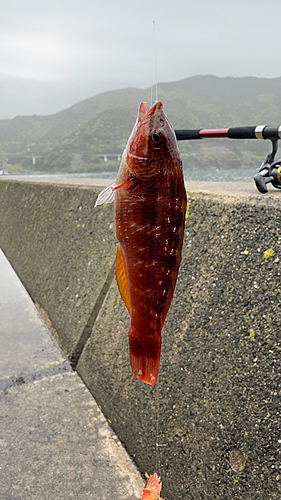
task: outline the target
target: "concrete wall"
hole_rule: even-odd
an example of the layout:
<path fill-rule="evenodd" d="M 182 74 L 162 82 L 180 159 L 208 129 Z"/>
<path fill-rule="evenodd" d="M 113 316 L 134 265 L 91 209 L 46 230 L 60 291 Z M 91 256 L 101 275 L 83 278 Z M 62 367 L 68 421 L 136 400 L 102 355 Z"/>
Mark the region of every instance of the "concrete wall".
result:
<path fill-rule="evenodd" d="M 281 332 L 281 297 L 279 260 L 281 256 L 280 194 L 248 197 L 226 196 L 191 192 L 182 263 L 174 299 L 163 330 L 163 345 L 159 381 L 153 389 L 136 380 L 130 372 L 127 338 L 129 319 L 112 276 L 115 248 L 112 206 L 92 209 L 99 189 L 0 181 L 0 244 L 28 290 L 48 315 L 61 345 L 69 357 L 76 352 L 77 370 L 142 472 L 160 472 L 163 483 L 163 495 L 166 500 L 182 499 L 277 499 L 281 497 L 280 366 Z"/>
<path fill-rule="evenodd" d="M 116 248 L 113 224 L 113 206 L 104 205 L 100 211 L 94 213 L 94 203 L 100 188 L 91 189 L 50 184 L 28 183 L 9 181 L 1 181 L 0 186 L 0 245 L 35 302 L 39 303 L 50 319 L 57 340 L 67 356 L 75 359 L 91 330 L 91 327 L 107 289 L 113 278 L 113 270 Z"/>

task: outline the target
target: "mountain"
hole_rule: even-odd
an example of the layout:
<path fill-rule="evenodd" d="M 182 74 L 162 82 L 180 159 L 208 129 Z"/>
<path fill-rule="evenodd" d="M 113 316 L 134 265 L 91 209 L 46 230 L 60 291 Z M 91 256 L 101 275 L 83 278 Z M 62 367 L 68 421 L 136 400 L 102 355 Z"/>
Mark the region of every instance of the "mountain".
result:
<path fill-rule="evenodd" d="M 106 163 L 107 170 L 117 170 L 118 162 L 116 153 L 122 153 L 126 145 L 127 140 L 133 127 L 136 117 L 136 113 L 134 109 L 118 108 L 114 108 L 109 110 L 103 111 L 63 139 L 54 147 L 44 151 L 42 158 L 38 158 L 37 163 L 37 169 L 46 171 L 61 170 L 78 171 L 82 169 L 84 172 L 102 170 L 104 169 L 104 164 L 98 154 L 116 154 L 115 161 Z"/>
<path fill-rule="evenodd" d="M 9 76 L 0 74 L 0 119 L 12 118 L 16 116 L 21 116 L 37 114 L 42 115 L 47 115 L 54 114 L 69 107 L 82 99 L 82 97 L 86 98 L 94 95 L 101 91 L 100 88 L 101 84 L 94 81 L 79 82 L 77 81 L 42 81 L 31 79 Z"/>
<path fill-rule="evenodd" d="M 36 169 L 52 171 L 81 169 L 85 171 L 101 169 L 105 167 L 98 155 L 104 153 L 121 153 L 136 118 L 138 105 L 143 100 L 150 103 L 151 89 L 128 88 L 103 93 L 82 101 L 56 114 L 45 116 L 20 116 L 10 120 L 0 120 L 0 146 L 5 158 L 9 158 L 7 166 L 13 164 L 22 169 L 32 168 L 30 159 L 23 156 L 41 156 L 36 161 Z M 236 126 L 256 125 L 265 123 L 277 127 L 281 122 L 281 77 L 270 79 L 250 77 L 240 78 L 221 78 L 210 76 L 196 76 L 176 82 L 158 84 L 158 97 L 163 101 L 166 113 L 175 128 L 216 128 Z M 194 156 L 207 156 L 206 162 L 211 161 L 219 167 L 221 163 L 227 162 L 232 166 L 239 165 L 244 161 L 249 163 L 258 161 L 268 146 L 261 145 L 262 141 L 204 141 L 180 143 L 182 152 L 192 164 L 196 163 Z"/>
<path fill-rule="evenodd" d="M 44 116 L 19 116 L 9 120 L 0 120 L 0 144 L 2 151 L 23 152 L 29 150 L 35 153 L 39 151 L 42 146 L 48 146 L 57 142 L 73 132 L 101 112 L 113 108 L 122 107 L 127 108 L 136 109 L 140 101 L 148 95 L 148 93 L 139 89 L 131 89 L 127 89 L 108 92 L 98 95 L 74 105 L 67 109 L 52 115 Z"/>
<path fill-rule="evenodd" d="M 186 92 L 192 93 L 204 96 L 208 98 L 213 98 L 232 103 L 233 104 L 240 105 L 252 100 L 265 93 L 273 94 L 279 97 L 280 95 L 281 77 L 273 78 L 272 79 L 252 77 L 240 77 L 242 78 L 228 77 L 221 78 L 211 75 L 205 76 L 194 76 L 177 82 L 161 84 L 168 89 L 170 87 L 184 90 Z"/>

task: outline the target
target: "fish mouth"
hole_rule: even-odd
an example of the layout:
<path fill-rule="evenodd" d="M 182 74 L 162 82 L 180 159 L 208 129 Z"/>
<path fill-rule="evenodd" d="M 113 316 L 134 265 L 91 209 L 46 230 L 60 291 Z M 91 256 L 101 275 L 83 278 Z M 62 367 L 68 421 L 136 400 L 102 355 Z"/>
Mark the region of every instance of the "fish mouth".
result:
<path fill-rule="evenodd" d="M 142 101 L 139 106 L 138 119 L 139 121 L 143 121 L 144 119 L 148 117 L 149 118 L 154 115 L 157 110 L 163 110 L 163 105 L 162 101 L 156 101 L 153 106 L 149 109 L 146 103 Z"/>
<path fill-rule="evenodd" d="M 165 125 L 165 116 L 163 108 L 163 104 L 161 101 L 157 101 L 151 108 L 148 112 L 146 116 L 149 118 L 151 125 L 150 125 L 153 130 L 157 133 L 157 129 L 162 129 Z"/>
<path fill-rule="evenodd" d="M 156 111 L 160 109 L 162 110 L 163 108 L 163 103 L 161 101 L 157 101 L 151 108 L 148 112 L 147 114 L 148 116 L 152 116 L 155 112 Z"/>

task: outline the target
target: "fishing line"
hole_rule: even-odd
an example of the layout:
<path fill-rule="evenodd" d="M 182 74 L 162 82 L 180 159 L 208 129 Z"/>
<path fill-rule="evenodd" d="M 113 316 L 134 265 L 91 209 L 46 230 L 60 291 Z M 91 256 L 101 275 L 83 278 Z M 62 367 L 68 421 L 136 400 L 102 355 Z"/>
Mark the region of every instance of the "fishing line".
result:
<path fill-rule="evenodd" d="M 160 465 L 159 446 L 159 411 L 160 405 L 159 386 L 159 377 L 158 379 L 155 392 L 156 400 L 156 433 L 155 452 L 155 470 L 158 475 L 160 475 Z"/>
<path fill-rule="evenodd" d="M 156 28 L 157 24 L 156 24 L 155 20 L 153 20 L 154 30 L 154 57 L 155 75 L 155 99 L 157 102 L 158 98 L 158 88 L 157 71 L 157 58 L 156 41 Z"/>
<path fill-rule="evenodd" d="M 160 375 L 159 373 L 157 384 L 155 389 L 156 409 L 156 421 L 155 426 L 156 430 L 155 432 L 156 436 L 155 445 L 155 470 L 159 477 L 161 477 L 161 458 L 160 449 L 161 447 L 165 447 L 169 444 L 167 443 L 159 443 L 159 425 L 160 419 L 159 421 L 160 409 Z"/>
<path fill-rule="evenodd" d="M 151 79 L 150 94 L 150 108 L 152 107 L 153 101 L 153 64 L 152 62 L 151 69 Z"/>
<path fill-rule="evenodd" d="M 155 82 L 154 87 L 155 85 L 155 97 L 154 102 L 158 100 L 158 91 L 157 62 L 156 38 L 156 27 L 158 26 L 155 21 L 154 19 L 153 21 L 153 37 L 154 57 L 154 61 L 152 61 L 151 78 L 151 91 L 150 102 L 151 106 L 149 107 L 152 107 L 153 103 L 153 81 Z"/>
<path fill-rule="evenodd" d="M 156 399 L 156 431 L 155 454 L 155 468 L 156 472 L 160 477 L 160 470 L 161 466 L 160 459 L 160 452 L 159 447 L 161 446 L 159 443 L 159 425 L 160 403 L 160 373 L 156 385 L 155 395 Z M 154 66 L 155 88 L 155 101 L 158 101 L 158 85 L 157 64 L 157 56 L 156 33 L 156 29 L 158 25 L 156 23 L 153 19 L 153 31 L 154 53 Z M 151 84 L 151 107 L 153 104 L 153 87 Z"/>

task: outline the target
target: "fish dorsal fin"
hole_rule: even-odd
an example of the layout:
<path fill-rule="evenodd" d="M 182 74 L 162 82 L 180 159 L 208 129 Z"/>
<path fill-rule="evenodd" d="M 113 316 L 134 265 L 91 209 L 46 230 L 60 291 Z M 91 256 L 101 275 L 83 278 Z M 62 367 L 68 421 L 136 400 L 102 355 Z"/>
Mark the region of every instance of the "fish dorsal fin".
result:
<path fill-rule="evenodd" d="M 114 191 L 116 187 L 116 183 L 114 182 L 108 186 L 103 190 L 99 193 L 98 197 L 95 203 L 95 207 L 101 205 L 111 203 L 114 201 Z"/>
<path fill-rule="evenodd" d="M 117 249 L 115 267 L 115 276 L 120 294 L 122 299 L 124 302 L 127 309 L 130 315 L 130 306 L 128 288 L 124 264 L 122 252 L 120 246 L 118 245 Z"/>

